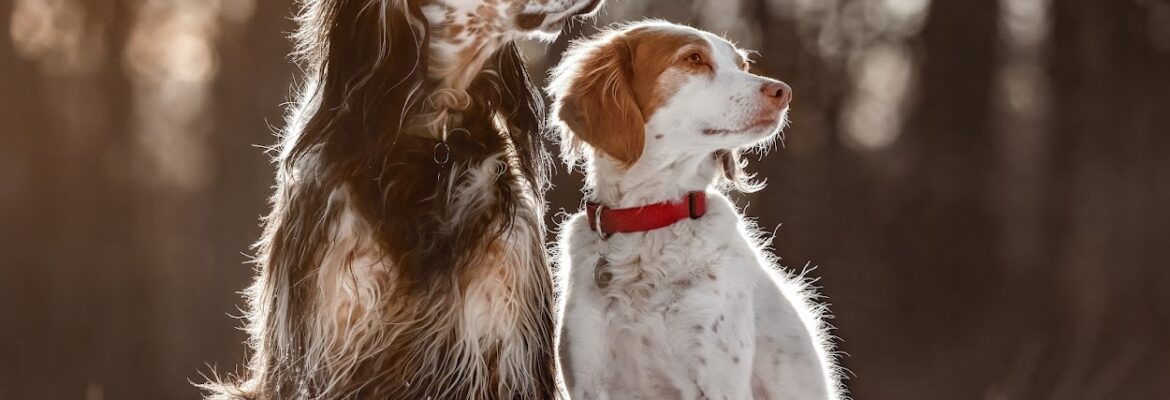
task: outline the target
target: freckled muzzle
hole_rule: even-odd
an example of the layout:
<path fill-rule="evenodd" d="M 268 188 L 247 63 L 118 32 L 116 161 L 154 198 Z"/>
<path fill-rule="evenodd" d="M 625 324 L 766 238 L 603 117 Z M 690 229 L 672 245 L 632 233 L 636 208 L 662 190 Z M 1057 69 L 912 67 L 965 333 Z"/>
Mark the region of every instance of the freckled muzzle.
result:
<path fill-rule="evenodd" d="M 529 31 L 541 29 L 546 31 L 553 30 L 560 30 L 568 19 L 579 16 L 591 14 L 599 8 L 604 2 L 604 0 L 592 0 L 584 7 L 578 10 L 567 13 L 563 12 L 557 13 L 531 13 L 521 14 L 516 17 L 515 22 L 517 27 L 522 30 Z"/>
<path fill-rule="evenodd" d="M 604 0 L 592 0 L 587 6 L 580 11 L 573 15 L 576 16 L 587 15 L 592 13 L 598 9 L 604 2 Z"/>

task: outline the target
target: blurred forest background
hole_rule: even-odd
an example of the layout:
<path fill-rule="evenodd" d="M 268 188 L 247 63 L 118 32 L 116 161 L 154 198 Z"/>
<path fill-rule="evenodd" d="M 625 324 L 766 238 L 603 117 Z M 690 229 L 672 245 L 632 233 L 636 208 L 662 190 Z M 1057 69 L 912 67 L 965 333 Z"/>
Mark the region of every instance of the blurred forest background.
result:
<path fill-rule="evenodd" d="M 752 165 L 771 185 L 740 200 L 767 230 L 780 226 L 774 246 L 792 269 L 811 263 L 832 305 L 855 399 L 1169 399 L 1170 381 L 1170 1 L 1159 0 L 613 0 L 597 23 L 656 16 L 722 33 L 759 52 L 756 70 L 789 82 L 797 94 L 786 146 Z M 274 172 L 260 146 L 271 144 L 297 70 L 289 61 L 292 0 L 0 0 L 0 399 L 196 399 L 200 372 L 234 370 L 244 354 L 236 306 L 252 272 L 246 263 Z M 593 31 L 592 23 L 574 27 L 554 45 L 524 44 L 539 80 L 570 38 Z M 580 179 L 561 170 L 550 198 L 553 214 L 578 208 Z"/>

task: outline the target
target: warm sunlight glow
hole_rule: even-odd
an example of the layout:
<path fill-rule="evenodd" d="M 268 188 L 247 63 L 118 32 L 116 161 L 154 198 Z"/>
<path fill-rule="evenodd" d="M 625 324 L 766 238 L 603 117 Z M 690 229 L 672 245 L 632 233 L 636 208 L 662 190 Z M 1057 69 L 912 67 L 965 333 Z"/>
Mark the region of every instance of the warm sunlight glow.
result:
<path fill-rule="evenodd" d="M 1049 28 L 1048 16 L 1049 0 L 1013 0 L 1009 1 L 1001 1 L 1002 32 L 1009 45 L 1022 48 L 1036 47 L 1046 34 Z"/>
<path fill-rule="evenodd" d="M 104 44 L 101 40 L 104 26 L 96 21 L 87 21 L 85 13 L 73 0 L 15 0 L 10 33 L 16 52 L 22 57 L 40 62 L 45 72 L 56 75 L 69 74 L 73 75 L 91 73 L 98 65 L 100 60 L 104 55 Z"/>
<path fill-rule="evenodd" d="M 894 142 L 901 132 L 908 94 L 913 82 L 914 71 L 908 49 L 903 46 L 886 45 L 875 47 L 866 51 L 850 62 L 851 75 L 856 89 L 846 104 L 842 122 L 845 134 L 845 142 L 851 146 L 863 149 L 877 149 L 885 147 Z"/>
<path fill-rule="evenodd" d="M 210 85 L 220 66 L 214 46 L 219 34 L 221 2 L 217 0 L 152 0 L 141 6 L 125 52 L 126 71 L 136 87 L 137 139 L 141 168 L 136 168 L 146 181 L 195 191 L 209 184 L 214 172 L 213 158 L 206 140 L 211 128 L 207 113 Z M 246 9 L 231 12 L 251 13 Z"/>
<path fill-rule="evenodd" d="M 851 57 L 863 49 L 889 41 L 899 41 L 916 35 L 920 32 L 931 0 L 890 0 L 868 1 L 816 0 L 772 0 L 776 7 L 793 7 L 799 34 L 805 38 L 804 43 L 815 44 L 814 52 L 831 59 Z"/>
<path fill-rule="evenodd" d="M 1040 50 L 1047 39 L 1049 28 L 1049 0 L 1001 0 L 1000 32 L 1004 45 L 1001 52 L 1004 60 L 998 75 L 997 98 L 1004 100 L 996 103 L 1005 114 L 1009 126 L 1002 131 L 1010 132 L 1006 140 L 1019 140 L 1023 136 L 1035 135 L 1042 129 L 1031 122 L 1040 119 L 1039 114 L 1044 112 L 1047 86 L 1044 84 Z M 1015 149 L 1028 148 L 1032 146 L 1010 146 Z"/>
<path fill-rule="evenodd" d="M 710 31 L 726 36 L 743 47 L 754 48 L 759 46 L 759 32 L 754 25 L 742 23 L 745 17 L 742 3 L 737 1 L 712 1 L 695 5 L 703 23 Z"/>

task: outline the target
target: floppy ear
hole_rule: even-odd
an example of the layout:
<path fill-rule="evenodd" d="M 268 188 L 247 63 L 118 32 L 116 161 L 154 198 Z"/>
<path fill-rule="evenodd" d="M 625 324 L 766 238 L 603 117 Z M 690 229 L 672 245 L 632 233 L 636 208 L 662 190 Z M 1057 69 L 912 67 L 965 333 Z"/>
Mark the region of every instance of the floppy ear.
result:
<path fill-rule="evenodd" d="M 566 146 L 568 156 L 574 156 L 581 142 L 629 167 L 641 157 L 645 142 L 645 121 L 630 84 L 633 70 L 631 50 L 623 38 L 617 37 L 609 42 L 586 53 L 579 59 L 575 69 L 564 72 L 569 73 L 567 85 L 563 86 L 558 109 L 558 116 L 571 132 L 564 132 L 562 146 Z"/>
<path fill-rule="evenodd" d="M 306 70 L 309 91 L 300 94 L 300 99 L 296 107 L 302 110 L 291 114 L 308 116 L 304 121 L 292 121 L 299 132 L 290 152 L 293 158 L 303 157 L 319 148 L 329 149 L 326 156 L 348 159 L 368 148 L 383 148 L 397 139 L 399 127 L 411 122 L 421 112 L 423 96 L 413 96 L 426 85 L 428 29 L 424 14 L 417 1 L 399 0 L 301 0 L 302 9 L 297 17 L 300 27 L 293 37 L 296 43 L 295 58 Z M 331 146 L 321 146 L 328 141 Z"/>

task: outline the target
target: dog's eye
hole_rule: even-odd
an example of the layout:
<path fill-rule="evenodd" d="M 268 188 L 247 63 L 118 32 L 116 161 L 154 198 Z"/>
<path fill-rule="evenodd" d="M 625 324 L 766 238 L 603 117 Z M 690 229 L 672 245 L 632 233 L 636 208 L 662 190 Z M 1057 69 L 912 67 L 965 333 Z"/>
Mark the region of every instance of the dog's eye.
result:
<path fill-rule="evenodd" d="M 702 55 L 698 53 L 692 53 L 685 59 L 689 62 L 693 64 L 703 64 L 704 62 Z"/>

